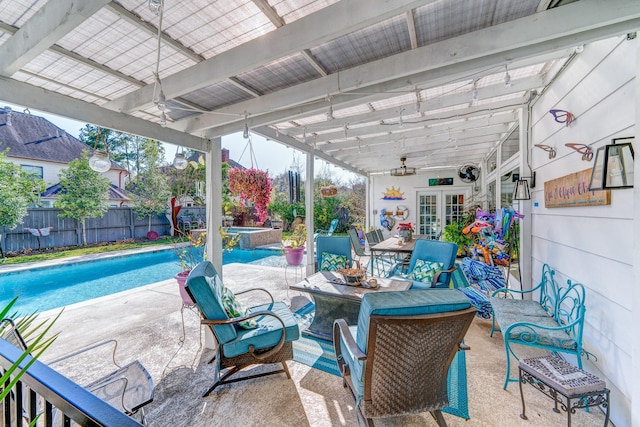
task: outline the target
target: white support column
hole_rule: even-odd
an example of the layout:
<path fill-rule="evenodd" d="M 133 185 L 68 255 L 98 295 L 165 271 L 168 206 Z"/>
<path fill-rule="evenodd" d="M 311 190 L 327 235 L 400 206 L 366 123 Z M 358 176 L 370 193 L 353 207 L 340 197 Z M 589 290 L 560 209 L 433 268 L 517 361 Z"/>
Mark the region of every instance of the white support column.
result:
<path fill-rule="evenodd" d="M 532 200 L 522 200 L 518 202 L 519 212 L 526 216 L 520 222 L 520 264 L 521 272 L 520 282 L 523 290 L 531 289 L 532 279 L 532 205 L 537 197 L 534 194 L 534 189 L 530 187 L 530 192 L 532 196 Z M 520 123 L 519 130 L 520 150 L 521 154 L 520 159 L 520 169 L 521 177 L 530 176 L 529 161 L 530 157 L 530 148 L 534 144 L 529 127 L 529 117 L 527 108 L 520 108 Z"/>
<path fill-rule="evenodd" d="M 223 277 L 222 260 L 222 248 L 218 228 L 222 223 L 222 173 L 221 150 L 221 138 L 215 138 L 210 142 L 205 161 L 206 171 L 206 224 L 207 234 L 206 238 L 207 252 L 207 259 L 211 261 L 221 278 Z M 209 328 L 205 326 L 205 340 L 204 347 L 208 349 L 214 349 L 216 345 L 213 335 Z"/>
<path fill-rule="evenodd" d="M 372 211 L 373 207 L 372 207 L 370 194 L 371 182 L 371 176 L 367 174 L 365 181 L 365 225 L 364 223 L 365 228 L 365 232 L 373 225 L 372 219 Z"/>
<path fill-rule="evenodd" d="M 635 285 L 631 287 L 632 291 L 631 300 L 632 314 L 632 324 L 636 325 L 640 324 L 640 208 L 640 173 L 634 173 L 634 206 L 632 210 L 633 214 L 633 250 L 634 254 L 633 273 L 632 281 Z M 636 44 L 636 54 L 637 62 L 636 67 L 635 90 L 635 146 L 637 151 L 640 139 L 640 46 L 640 42 L 637 37 L 634 41 Z M 631 426 L 640 426 L 640 381 L 630 381 L 631 393 L 629 397 L 629 406 L 631 409 Z M 636 373 L 640 372 L 640 334 L 634 333 L 629 337 L 632 341 L 632 367 L 631 371 Z M 640 155 L 636 155 L 634 161 L 634 170 L 640 171 Z"/>
<path fill-rule="evenodd" d="M 222 262 L 222 246 L 218 229 L 222 224 L 222 172 L 221 149 L 221 138 L 216 138 L 211 141 L 211 147 L 206 156 L 206 193 L 208 202 L 206 206 L 207 218 L 207 253 L 208 258 L 213 264 L 221 278 L 223 277 Z"/>
<path fill-rule="evenodd" d="M 314 273 L 314 269 L 315 249 L 313 236 L 314 232 L 314 211 L 313 206 L 314 190 L 314 155 L 310 152 L 306 152 L 306 161 L 305 200 L 305 222 L 307 230 L 307 242 L 306 255 L 307 259 L 306 274 L 310 275 Z"/>

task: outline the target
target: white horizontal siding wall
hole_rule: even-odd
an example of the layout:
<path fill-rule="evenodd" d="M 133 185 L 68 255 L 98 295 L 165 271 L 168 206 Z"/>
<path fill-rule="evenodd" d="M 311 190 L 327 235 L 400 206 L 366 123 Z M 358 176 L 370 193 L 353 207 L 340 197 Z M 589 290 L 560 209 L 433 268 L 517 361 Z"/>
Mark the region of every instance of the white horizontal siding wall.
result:
<path fill-rule="evenodd" d="M 633 388 L 638 375 L 630 375 L 633 371 L 634 336 L 638 334 L 633 323 L 634 265 L 634 190 L 611 190 L 611 204 L 606 206 L 551 208 L 544 208 L 544 182 L 593 167 L 593 162 L 581 161 L 581 155 L 568 147 L 564 143 L 589 144 L 595 151 L 615 137 L 635 136 L 636 94 L 636 61 L 637 41 L 622 36 L 585 46 L 584 51 L 576 56 L 550 85 L 533 106 L 531 120 L 531 144 L 544 144 L 556 148 L 557 157 L 549 160 L 547 152 L 533 146 L 530 152 L 530 163 L 536 174 L 536 186 L 532 193 L 532 243 L 531 252 L 533 283 L 537 283 L 542 263 L 548 263 L 556 270 L 559 283 L 563 284 L 568 279 L 583 283 L 586 289 L 586 320 L 583 341 L 585 349 L 597 356 L 597 362 L 586 361 L 586 369 L 605 379 L 612 392 L 612 420 L 616 426 L 632 426 Z M 578 118 L 569 126 L 554 121 L 550 109 L 568 110 Z"/>
<path fill-rule="evenodd" d="M 392 231 L 382 230 L 386 238 L 397 233 L 397 227 L 400 222 L 404 223 L 409 222 L 416 225 L 418 221 L 418 194 L 431 191 L 450 191 L 471 194 L 473 186 L 478 187 L 480 183 L 464 183 L 458 176 L 457 170 L 452 169 L 422 172 L 415 175 L 400 177 L 385 175 L 372 175 L 370 182 L 370 209 L 368 213 L 370 220 L 370 226 L 374 228 L 381 228 L 380 221 L 380 210 L 394 211 L 397 206 L 405 206 L 410 210 L 406 220 L 395 219 L 395 225 Z M 384 193 L 393 188 L 403 193 L 404 200 L 383 200 Z M 449 178 L 453 178 L 453 185 L 437 186 L 429 186 L 429 178 Z M 390 168 L 397 166 L 391 163 Z"/>

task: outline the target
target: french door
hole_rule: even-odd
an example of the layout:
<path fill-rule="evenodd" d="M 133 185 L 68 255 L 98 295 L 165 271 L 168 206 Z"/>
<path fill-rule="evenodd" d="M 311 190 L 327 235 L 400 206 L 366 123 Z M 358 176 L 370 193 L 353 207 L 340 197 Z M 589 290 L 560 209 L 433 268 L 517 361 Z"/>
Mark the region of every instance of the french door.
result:
<path fill-rule="evenodd" d="M 462 215 L 468 192 L 451 190 L 440 190 L 434 191 L 422 192 L 418 194 L 418 234 L 422 235 L 430 239 L 439 239 L 444 227 L 459 219 Z"/>

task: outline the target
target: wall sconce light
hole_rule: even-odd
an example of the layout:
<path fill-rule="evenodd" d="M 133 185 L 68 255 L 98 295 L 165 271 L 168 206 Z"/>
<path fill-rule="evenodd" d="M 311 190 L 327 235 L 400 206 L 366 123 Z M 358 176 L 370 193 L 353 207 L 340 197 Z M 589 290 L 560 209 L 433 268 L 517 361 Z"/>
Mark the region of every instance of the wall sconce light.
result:
<path fill-rule="evenodd" d="M 565 123 L 566 126 L 569 126 L 576 119 L 574 115 L 568 111 L 564 110 L 557 109 L 553 109 L 548 112 L 554 116 L 554 120 L 558 123 Z"/>
<path fill-rule="evenodd" d="M 535 144 L 534 146 L 542 149 L 548 152 L 550 154 L 548 155 L 549 159 L 551 159 L 555 158 L 557 153 L 556 152 L 555 148 L 552 147 L 547 145 L 541 144 Z"/>
<path fill-rule="evenodd" d="M 593 150 L 588 146 L 584 144 L 574 143 L 566 143 L 565 146 L 569 147 L 582 154 L 582 160 L 587 161 L 591 161 L 593 158 Z"/>
<path fill-rule="evenodd" d="M 519 177 L 516 182 L 516 183 L 512 197 L 512 200 L 530 200 L 531 198 L 530 194 L 529 185 L 527 179 L 531 179 L 531 188 L 535 187 L 536 172 L 534 171 L 531 177 Z"/>
<path fill-rule="evenodd" d="M 93 153 L 89 160 L 89 167 L 93 170 L 97 172 L 102 173 L 107 172 L 111 167 L 111 161 L 109 157 L 108 147 L 108 143 L 102 138 L 102 134 L 100 129 L 98 129 L 93 149 Z M 102 139 L 105 146 L 105 150 L 97 150 L 98 141 Z"/>
<path fill-rule="evenodd" d="M 182 170 L 186 169 L 188 165 L 188 161 L 185 157 L 184 150 L 180 151 L 181 147 L 177 147 L 175 157 L 173 161 L 173 165 L 176 169 L 181 170 Z"/>
<path fill-rule="evenodd" d="M 632 144 L 633 137 L 627 137 L 625 138 L 616 138 L 612 139 L 612 143 L 598 149 L 596 153 L 589 189 L 592 191 L 597 190 L 633 188 L 634 172 L 634 152 Z M 617 143 L 621 140 L 626 142 Z"/>

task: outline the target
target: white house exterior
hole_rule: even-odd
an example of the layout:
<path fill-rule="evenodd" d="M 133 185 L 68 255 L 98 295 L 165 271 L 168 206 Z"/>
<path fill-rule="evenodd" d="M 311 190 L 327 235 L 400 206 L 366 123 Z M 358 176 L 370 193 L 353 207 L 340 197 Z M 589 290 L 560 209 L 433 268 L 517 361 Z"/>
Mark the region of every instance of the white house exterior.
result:
<path fill-rule="evenodd" d="M 80 156 L 83 150 L 89 150 L 89 147 L 74 137 L 43 118 L 26 113 L 14 111 L 9 107 L 0 108 L 0 151 L 6 151 L 6 160 L 20 165 L 22 169 L 43 179 L 47 188 L 41 198 L 42 207 L 52 207 L 55 200 L 60 171 L 68 166 L 69 162 Z M 113 161 L 111 169 L 102 175 L 111 181 L 110 197 L 108 202 L 110 207 L 131 206 L 131 200 L 124 189 L 125 179 L 130 173 Z"/>

